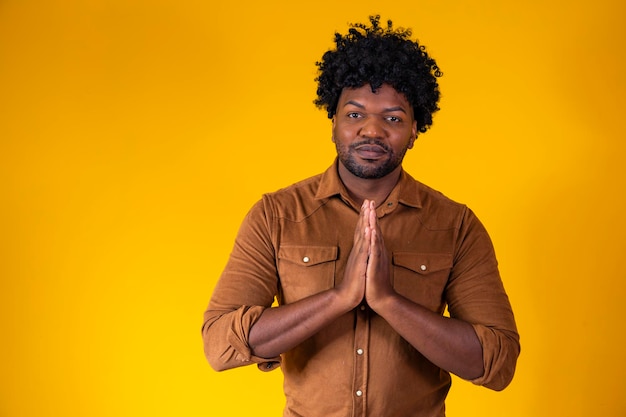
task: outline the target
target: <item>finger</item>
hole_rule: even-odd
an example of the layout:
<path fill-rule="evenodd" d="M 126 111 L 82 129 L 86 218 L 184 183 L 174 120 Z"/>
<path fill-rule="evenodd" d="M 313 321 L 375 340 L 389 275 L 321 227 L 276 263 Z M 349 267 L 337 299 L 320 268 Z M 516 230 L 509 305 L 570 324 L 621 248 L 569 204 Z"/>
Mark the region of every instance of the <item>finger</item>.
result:
<path fill-rule="evenodd" d="M 354 235 L 353 250 L 357 254 L 364 257 L 365 263 L 369 253 L 371 237 L 369 224 L 370 208 L 369 200 L 365 200 L 361 208 L 361 212 L 357 224 Z"/>
<path fill-rule="evenodd" d="M 378 258 L 379 253 L 380 249 L 379 245 L 377 241 L 379 234 L 377 230 L 373 228 L 370 234 L 370 254 L 371 262 L 375 262 Z"/>
<path fill-rule="evenodd" d="M 363 235 L 364 229 L 368 222 L 367 213 L 368 202 L 369 201 L 365 200 L 362 205 L 357 223 L 355 228 L 354 239 L 355 244 Z"/>
<path fill-rule="evenodd" d="M 375 202 L 374 201 L 370 201 L 369 206 L 368 220 L 368 224 L 370 228 L 375 229 L 377 226 L 377 219 Z"/>
<path fill-rule="evenodd" d="M 370 281 L 374 277 L 378 267 L 378 263 L 380 262 L 380 249 L 377 244 L 377 232 L 375 229 L 371 229 L 370 238 L 370 243 L 369 256 L 367 264 L 366 277 L 370 279 Z"/>

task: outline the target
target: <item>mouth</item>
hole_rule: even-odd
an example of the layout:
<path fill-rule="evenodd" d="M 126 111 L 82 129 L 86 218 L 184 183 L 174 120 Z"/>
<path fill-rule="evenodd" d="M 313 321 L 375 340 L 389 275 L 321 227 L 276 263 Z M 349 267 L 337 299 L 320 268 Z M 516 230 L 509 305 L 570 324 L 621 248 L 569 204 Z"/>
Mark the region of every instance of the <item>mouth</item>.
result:
<path fill-rule="evenodd" d="M 358 156 L 362 159 L 369 160 L 374 160 L 379 159 L 383 157 L 387 154 L 387 150 L 382 146 L 374 144 L 363 144 L 354 147 L 354 150 Z"/>

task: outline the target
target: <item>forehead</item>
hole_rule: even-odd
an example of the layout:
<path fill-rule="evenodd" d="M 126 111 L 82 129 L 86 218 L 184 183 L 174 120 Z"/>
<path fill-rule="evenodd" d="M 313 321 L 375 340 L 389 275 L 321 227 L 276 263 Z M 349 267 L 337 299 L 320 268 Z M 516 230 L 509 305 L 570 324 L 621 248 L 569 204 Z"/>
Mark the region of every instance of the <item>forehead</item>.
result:
<path fill-rule="evenodd" d="M 400 107 L 408 112 L 411 107 L 404 94 L 400 93 L 388 84 L 384 84 L 372 93 L 371 85 L 367 84 L 363 86 L 355 88 L 344 88 L 339 99 L 339 107 L 351 104 L 358 104 L 365 107 L 379 108 L 391 108 Z"/>

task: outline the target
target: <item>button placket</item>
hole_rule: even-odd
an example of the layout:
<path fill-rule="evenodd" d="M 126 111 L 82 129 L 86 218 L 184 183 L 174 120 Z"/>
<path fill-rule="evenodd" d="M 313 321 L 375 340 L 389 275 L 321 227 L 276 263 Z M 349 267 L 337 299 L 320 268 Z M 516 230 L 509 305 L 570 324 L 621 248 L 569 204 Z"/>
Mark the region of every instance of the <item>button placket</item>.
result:
<path fill-rule="evenodd" d="M 369 344 L 370 320 L 369 309 L 363 304 L 355 311 L 356 317 L 356 321 L 354 345 L 354 378 L 353 382 L 354 408 L 354 416 L 362 416 L 366 415 L 367 399 L 368 361 L 367 348 Z"/>

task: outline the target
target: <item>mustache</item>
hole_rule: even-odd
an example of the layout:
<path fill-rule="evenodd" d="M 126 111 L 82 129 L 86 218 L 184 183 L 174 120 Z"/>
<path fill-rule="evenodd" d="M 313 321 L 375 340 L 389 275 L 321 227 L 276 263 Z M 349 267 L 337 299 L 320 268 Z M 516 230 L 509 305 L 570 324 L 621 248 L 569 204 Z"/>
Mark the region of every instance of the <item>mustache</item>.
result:
<path fill-rule="evenodd" d="M 349 149 L 355 149 L 360 146 L 367 145 L 373 145 L 378 146 L 382 148 L 387 152 L 389 153 L 392 151 L 390 147 L 385 143 L 381 141 L 377 140 L 369 139 L 371 140 L 365 140 L 351 144 Z"/>

